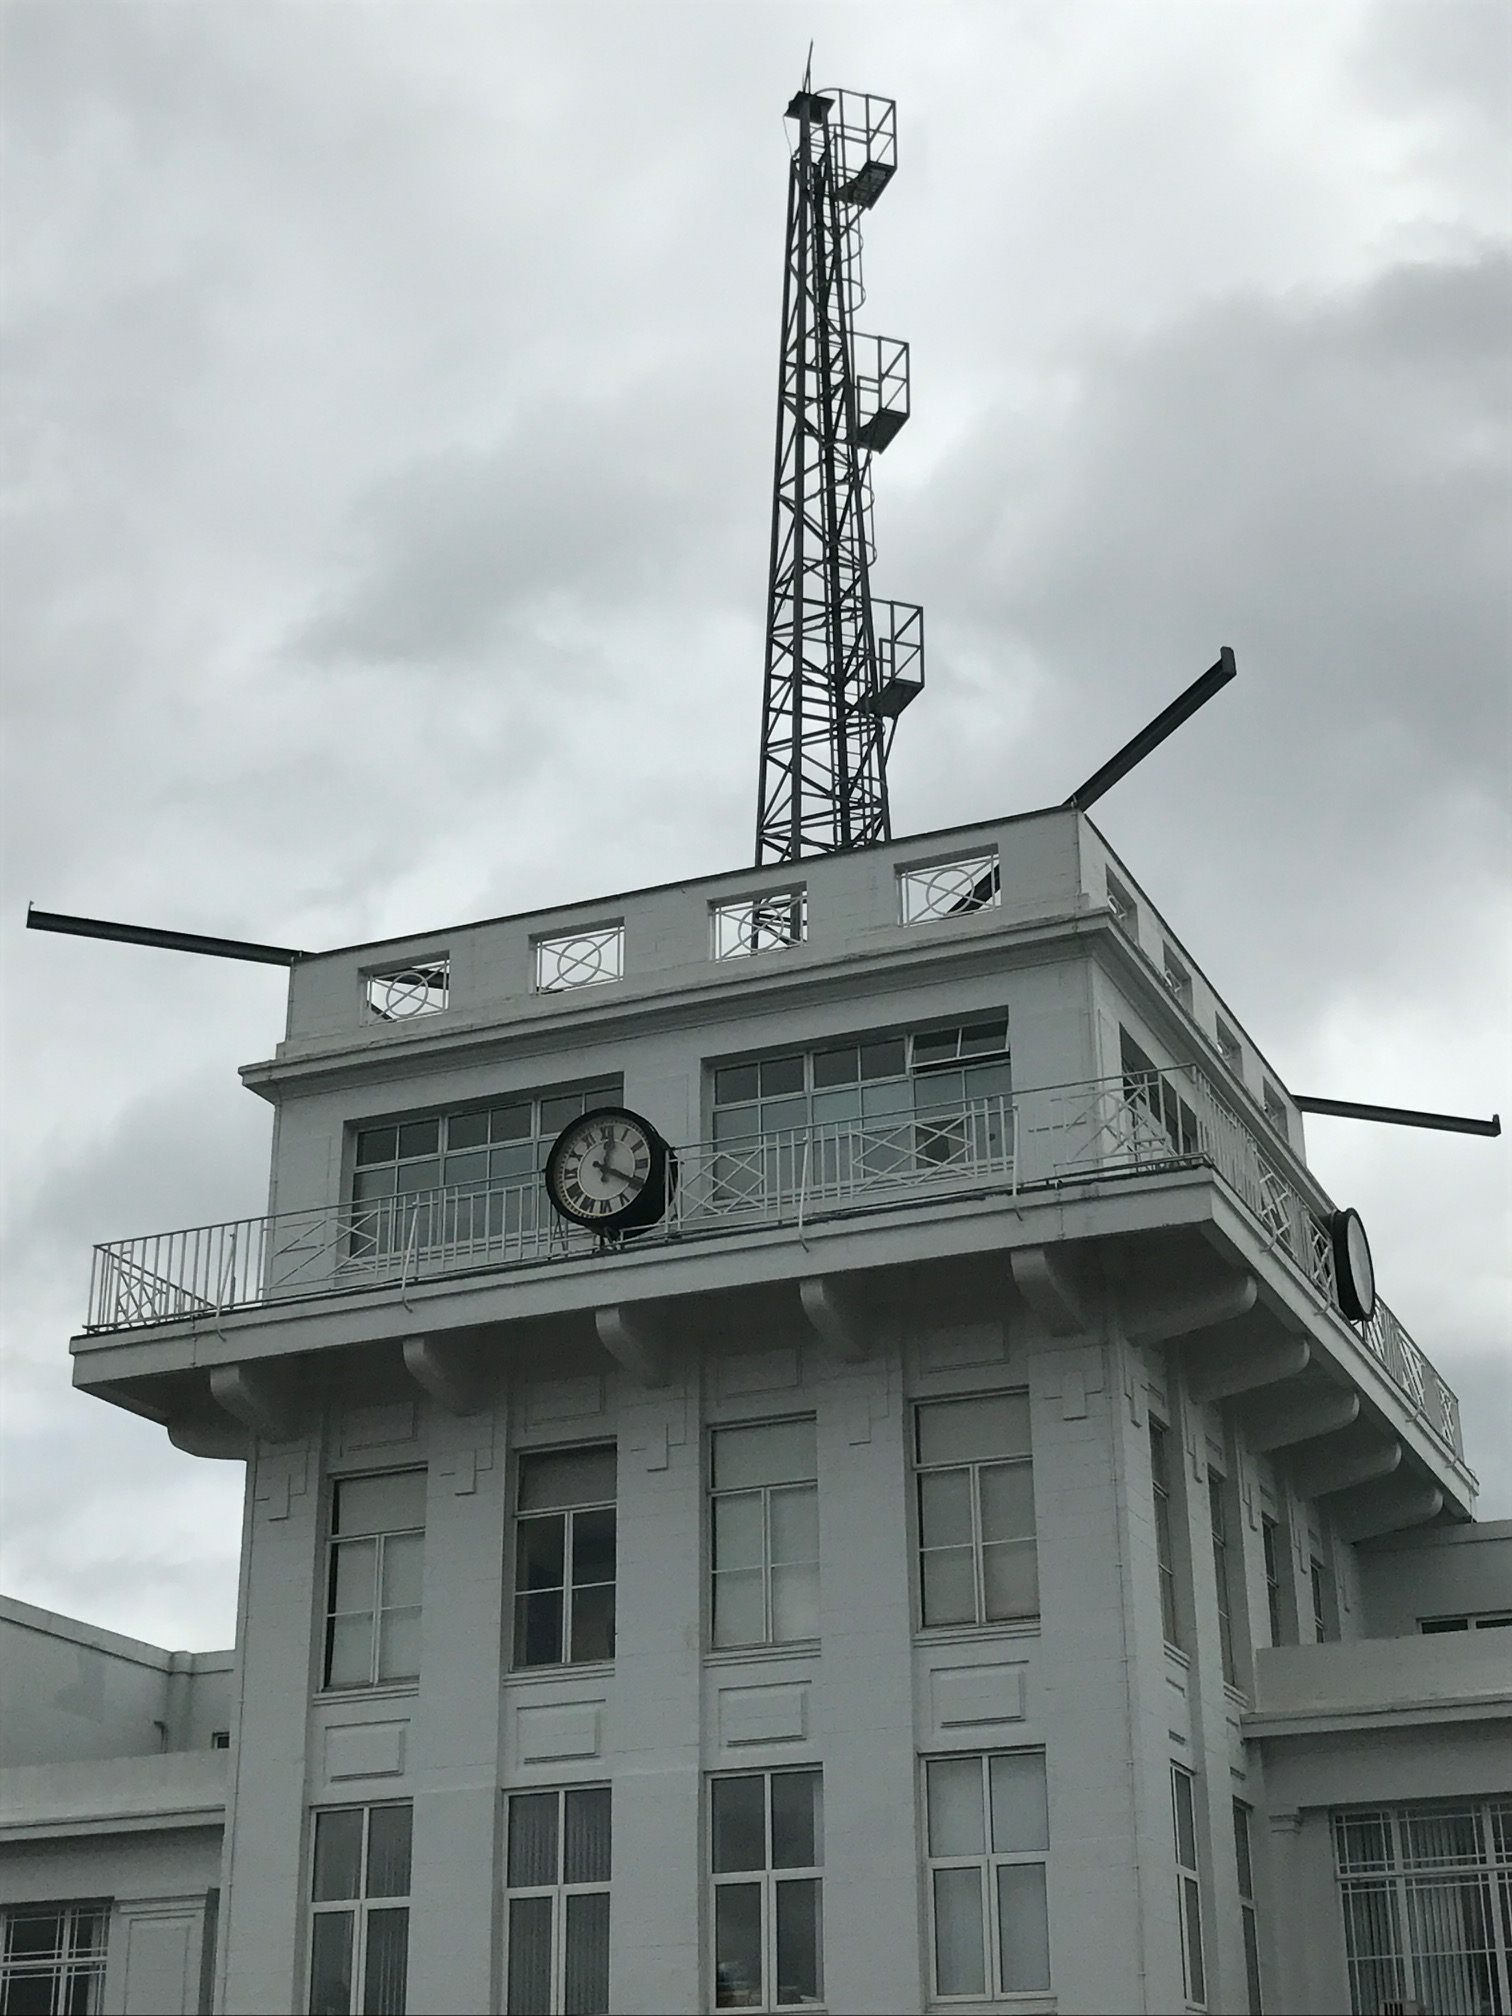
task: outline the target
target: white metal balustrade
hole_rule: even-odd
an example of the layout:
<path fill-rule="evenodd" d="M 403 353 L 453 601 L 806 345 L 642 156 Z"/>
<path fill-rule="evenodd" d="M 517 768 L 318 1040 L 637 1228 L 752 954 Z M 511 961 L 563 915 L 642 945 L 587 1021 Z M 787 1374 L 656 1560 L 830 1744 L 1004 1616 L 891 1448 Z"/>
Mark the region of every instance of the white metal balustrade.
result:
<path fill-rule="evenodd" d="M 1182 1166 L 1211 1166 L 1250 1210 L 1274 1250 L 1285 1256 L 1322 1300 L 1337 1309 L 1329 1202 L 1299 1164 L 1240 1120 L 1194 1065 L 1026 1092 L 875 1122 L 836 1122 L 676 1150 L 676 1184 L 664 1219 L 625 1240 L 641 1247 L 714 1233 L 782 1226 L 923 1197 L 998 1191 L 1016 1194 L 1093 1181 L 1130 1180 Z M 285 1213 L 96 1246 L 87 1330 L 106 1332 L 217 1314 L 246 1306 L 591 1255 L 604 1246 L 598 1234 L 558 1219 L 538 1177 L 499 1187 L 468 1186 Z M 1421 1419 L 1456 1456 L 1463 1454 L 1457 1398 L 1390 1310 L 1380 1301 L 1369 1324 L 1351 1326 Z"/>

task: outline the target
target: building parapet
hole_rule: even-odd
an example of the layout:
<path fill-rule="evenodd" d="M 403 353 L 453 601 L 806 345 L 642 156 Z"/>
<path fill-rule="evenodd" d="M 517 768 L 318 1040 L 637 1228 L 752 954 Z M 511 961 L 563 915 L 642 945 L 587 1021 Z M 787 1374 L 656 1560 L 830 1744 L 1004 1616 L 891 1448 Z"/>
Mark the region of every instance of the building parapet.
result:
<path fill-rule="evenodd" d="M 72 1762 L 13 1766 L 0 1771 L 0 1843 L 38 1839 L 55 1834 L 110 1833 L 221 1825 L 225 1810 L 228 1753 L 223 1749 Z"/>
<path fill-rule="evenodd" d="M 1512 1679 L 1501 1634 L 1421 1635 L 1263 1648 L 1255 1655 L 1255 1705 L 1243 1722 L 1247 1737 L 1302 1735 L 1380 1725 L 1384 1717 L 1404 1721 L 1497 1717 L 1512 1715 Z"/>

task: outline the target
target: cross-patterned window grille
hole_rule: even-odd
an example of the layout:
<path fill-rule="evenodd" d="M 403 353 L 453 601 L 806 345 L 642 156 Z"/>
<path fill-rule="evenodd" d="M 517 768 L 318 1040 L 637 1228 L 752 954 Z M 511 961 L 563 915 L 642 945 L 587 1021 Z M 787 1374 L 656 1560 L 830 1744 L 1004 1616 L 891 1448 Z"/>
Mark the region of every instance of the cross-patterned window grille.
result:
<path fill-rule="evenodd" d="M 386 969 L 366 975 L 364 983 L 367 1012 L 373 1020 L 399 1021 L 439 1012 L 447 1008 L 449 1001 L 449 956 Z"/>
<path fill-rule="evenodd" d="M 760 893 L 711 906 L 712 955 L 718 960 L 748 956 L 761 952 L 786 949 L 806 941 L 807 933 L 807 895 L 803 886 Z"/>
<path fill-rule="evenodd" d="M 95 2016 L 101 2007 L 110 1906 L 102 1901 L 26 1905 L 9 1908 L 3 1914 L 3 1952 L 0 1956 L 0 2010 L 20 2016 Z"/>
<path fill-rule="evenodd" d="M 1512 1924 L 1507 1901 L 1512 1891 L 1512 1800 L 1492 1799 L 1335 1812 L 1333 1825 L 1353 2011 L 1362 2016 L 1393 2006 L 1415 2005 L 1443 2016 L 1472 2016 L 1512 2008 Z"/>
<path fill-rule="evenodd" d="M 998 856 L 995 852 L 899 871 L 901 914 L 904 925 L 969 914 L 1000 904 L 1000 873 Z"/>
<path fill-rule="evenodd" d="M 535 940 L 535 985 L 537 992 L 559 991 L 618 980 L 623 976 L 624 928 L 622 923 Z"/>

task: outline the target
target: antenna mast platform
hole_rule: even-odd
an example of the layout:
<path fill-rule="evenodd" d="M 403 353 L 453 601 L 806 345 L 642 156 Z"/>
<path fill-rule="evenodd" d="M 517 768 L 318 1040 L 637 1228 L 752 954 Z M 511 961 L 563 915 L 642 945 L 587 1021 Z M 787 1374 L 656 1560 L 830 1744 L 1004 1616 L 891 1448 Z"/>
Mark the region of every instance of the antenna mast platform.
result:
<path fill-rule="evenodd" d="M 885 764 L 898 717 L 924 685 L 923 612 L 917 605 L 872 598 L 872 458 L 886 449 L 909 415 L 909 356 L 906 342 L 857 333 L 854 318 L 863 302 L 861 219 L 884 192 L 896 170 L 896 102 L 869 93 L 812 91 L 806 79 L 786 110 L 795 130 L 790 166 L 757 828 L 757 866 L 844 850 L 891 838 Z"/>

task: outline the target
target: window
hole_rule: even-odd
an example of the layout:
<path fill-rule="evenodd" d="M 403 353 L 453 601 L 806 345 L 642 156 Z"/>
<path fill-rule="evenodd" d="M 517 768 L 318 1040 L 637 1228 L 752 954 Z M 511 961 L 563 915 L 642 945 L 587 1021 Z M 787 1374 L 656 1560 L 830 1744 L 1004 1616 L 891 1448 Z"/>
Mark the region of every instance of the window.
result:
<path fill-rule="evenodd" d="M 1322 1543 L 1313 1535 L 1313 1550 L 1310 1557 L 1310 1584 L 1314 1630 L 1317 1643 L 1338 1638 L 1337 1602 L 1332 1571 L 1322 1551 Z"/>
<path fill-rule="evenodd" d="M 1176 1090 L 1172 1072 L 1159 1070 L 1136 1041 L 1120 1028 L 1120 1051 L 1125 1103 L 1141 1123 L 1133 1144 L 1138 1151 L 1161 1153 L 1171 1151 L 1184 1157 L 1202 1152 L 1195 1110 Z"/>
<path fill-rule="evenodd" d="M 1236 1075 L 1242 1076 L 1243 1055 L 1240 1038 L 1220 1016 L 1216 1023 L 1216 1046 L 1223 1061 Z"/>
<path fill-rule="evenodd" d="M 898 872 L 901 918 L 905 925 L 971 913 L 998 905 L 1000 898 L 999 858 L 995 852 Z"/>
<path fill-rule="evenodd" d="M 214 1730 L 211 1736 L 211 1748 L 217 1750 L 228 1750 L 230 1746 L 230 1730 Z"/>
<path fill-rule="evenodd" d="M 417 1680 L 419 1672 L 426 1471 L 417 1469 L 341 1479 L 333 1485 L 324 1685 L 331 1688 L 355 1688 Z"/>
<path fill-rule="evenodd" d="M 621 1096 L 621 1080 L 612 1078 L 551 1093 L 521 1093 L 492 1107 L 432 1113 L 356 1130 L 350 1250 L 358 1258 L 404 1249 L 408 1244 L 467 1243 L 529 1234 L 549 1221 L 538 1177 L 560 1130 L 590 1107 L 614 1102 Z"/>
<path fill-rule="evenodd" d="M 612 1446 L 523 1454 L 519 1461 L 516 1513 L 514 1664 L 517 1668 L 611 1659 L 614 1653 L 616 1558 L 616 1452 Z"/>
<path fill-rule="evenodd" d="M 800 886 L 782 889 L 711 905 L 712 952 L 716 960 L 748 956 L 760 952 L 785 949 L 804 942 L 807 935 L 806 889 Z"/>
<path fill-rule="evenodd" d="M 1047 1906 L 1048 1817 L 1044 1753 L 1028 1751 L 932 1759 L 925 1764 L 932 1987 L 933 1998 L 1003 1996 L 1048 1991 L 1051 1986 Z"/>
<path fill-rule="evenodd" d="M 1208 1487 L 1218 1615 L 1220 1652 L 1223 1677 L 1226 1684 L 1232 1687 L 1238 1685 L 1235 1655 L 1227 1521 L 1225 1499 L 1226 1485 L 1222 1473 L 1209 1469 Z"/>
<path fill-rule="evenodd" d="M 1117 924 L 1129 936 L 1137 941 L 1137 907 L 1132 895 L 1109 871 L 1106 880 L 1108 906 Z"/>
<path fill-rule="evenodd" d="M 1245 1803 L 1236 1800 L 1233 1804 L 1235 1847 L 1247 1989 L 1247 2005 L 1251 2016 L 1261 2016 L 1262 2009 L 1250 1826 L 1251 1810 Z"/>
<path fill-rule="evenodd" d="M 756 1201 L 776 1186 L 795 1192 L 801 1173 L 811 1195 L 964 1162 L 1006 1157 L 1011 1087 L 1007 1016 L 1001 1013 L 974 1023 L 910 1032 L 885 1032 L 836 1042 L 814 1051 L 720 1065 L 713 1073 L 713 1138 L 727 1152 L 720 1157 L 720 1195 L 727 1204 Z"/>
<path fill-rule="evenodd" d="M 534 970 L 536 991 L 558 991 L 621 979 L 623 974 L 624 924 L 616 924 L 538 939 L 534 945 Z"/>
<path fill-rule="evenodd" d="M 1190 974 L 1172 948 L 1167 943 L 1163 948 L 1163 977 L 1167 987 L 1183 1006 L 1190 1010 L 1192 1006 L 1192 983 Z"/>
<path fill-rule="evenodd" d="M 319 2016 L 404 2016 L 406 2002 L 412 1808 L 406 1803 L 319 1810 L 315 1812 L 310 1942 L 310 2013 Z"/>
<path fill-rule="evenodd" d="M 1507 1900 L 1512 1890 L 1512 1801 L 1493 1799 L 1334 1813 L 1333 1823 L 1353 2011 L 1366 2016 L 1394 2005 L 1415 2005 L 1448 2016 L 1475 2016 L 1512 2007 L 1512 1925 Z"/>
<path fill-rule="evenodd" d="M 915 1424 L 922 1626 L 926 1627 L 997 1622 L 1038 1616 L 1037 1554 L 1028 1395 L 1021 1392 L 926 1403 L 916 1407 Z"/>
<path fill-rule="evenodd" d="M 1175 1854 L 1178 1879 L 1178 1894 L 1184 1986 L 1187 2003 L 1202 2004 L 1205 2000 L 1205 1974 L 1203 1954 L 1200 1886 L 1198 1873 L 1194 1775 L 1182 1766 L 1171 1765 Z"/>
<path fill-rule="evenodd" d="M 602 2016 L 608 2009 L 609 1924 L 611 1864 L 611 1792 L 607 1785 L 509 1795 L 508 1801 L 506 2009 L 510 2016 Z"/>
<path fill-rule="evenodd" d="M 365 975 L 364 1000 L 369 1017 L 383 1021 L 404 1020 L 445 1010 L 449 1000 L 449 957 L 444 956 L 385 969 Z"/>
<path fill-rule="evenodd" d="M 1169 1429 L 1152 1416 L 1149 1422 L 1149 1432 L 1154 1522 L 1159 1582 L 1161 1619 L 1166 1645 L 1180 1648 L 1176 1595 L 1168 1447 Z"/>
<path fill-rule="evenodd" d="M 1504 1611 L 1419 1619 L 1418 1626 L 1420 1634 L 1427 1635 L 1507 1628 L 1512 1628 L 1512 1611 Z"/>
<path fill-rule="evenodd" d="M 809 1640 L 818 1635 L 818 1544 L 816 1432 L 813 1419 L 718 1429 L 711 1434 L 710 1465 L 713 1576 L 712 1641 L 715 1648 Z"/>
<path fill-rule="evenodd" d="M 3 1913 L 3 1955 L 0 1959 L 0 2008 L 9 2016 L 98 2016 L 103 1990 L 110 1905 L 102 1901 L 13 1906 Z"/>
<path fill-rule="evenodd" d="M 1271 1645 L 1280 1645 L 1283 1641 L 1283 1623 L 1281 1569 L 1281 1546 L 1278 1522 L 1272 1517 L 1262 1514 L 1261 1528 L 1268 1615 Z"/>
<path fill-rule="evenodd" d="M 1289 1138 L 1286 1104 L 1282 1096 L 1276 1087 L 1268 1081 L 1263 1081 L 1263 1107 L 1266 1118 L 1276 1132 L 1285 1140 Z"/>
<path fill-rule="evenodd" d="M 711 1779 L 712 1901 L 715 2007 L 769 2010 L 815 2004 L 823 1999 L 822 1865 L 823 1853 L 821 1772 L 816 1769 L 745 1774 Z"/>

